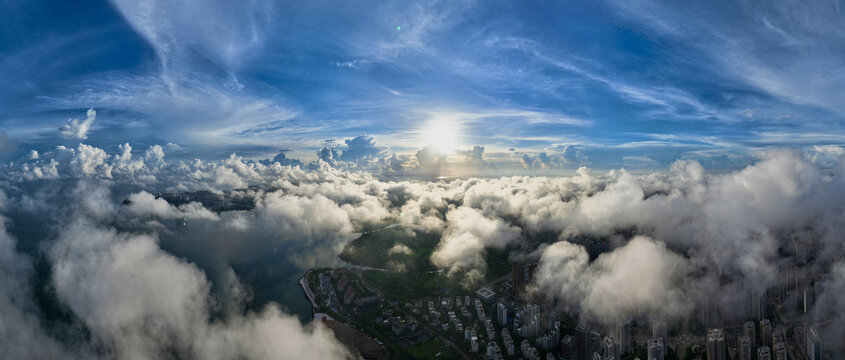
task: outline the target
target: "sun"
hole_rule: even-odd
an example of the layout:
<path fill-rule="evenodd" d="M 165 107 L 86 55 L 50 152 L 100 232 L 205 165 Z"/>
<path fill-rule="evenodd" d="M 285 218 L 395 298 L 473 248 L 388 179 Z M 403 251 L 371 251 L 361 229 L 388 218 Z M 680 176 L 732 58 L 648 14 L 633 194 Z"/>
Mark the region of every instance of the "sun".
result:
<path fill-rule="evenodd" d="M 441 154 L 447 154 L 457 150 L 460 145 L 460 130 L 458 125 L 452 122 L 448 122 L 443 120 L 434 120 L 428 124 L 422 131 L 423 136 L 424 146 L 434 146 Z"/>

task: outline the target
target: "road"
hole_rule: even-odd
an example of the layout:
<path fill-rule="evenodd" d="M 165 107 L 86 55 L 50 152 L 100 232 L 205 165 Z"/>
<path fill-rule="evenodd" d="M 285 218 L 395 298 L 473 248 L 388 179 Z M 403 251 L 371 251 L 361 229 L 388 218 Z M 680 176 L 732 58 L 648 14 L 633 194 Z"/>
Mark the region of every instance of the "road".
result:
<path fill-rule="evenodd" d="M 432 333 L 440 338 L 443 342 L 457 350 L 464 358 L 468 360 L 474 358 L 467 353 L 448 338 L 444 336 L 431 327 L 427 323 L 418 320 L 419 325 L 420 324 Z M 402 309 L 397 307 L 398 310 L 405 316 L 410 316 Z"/>

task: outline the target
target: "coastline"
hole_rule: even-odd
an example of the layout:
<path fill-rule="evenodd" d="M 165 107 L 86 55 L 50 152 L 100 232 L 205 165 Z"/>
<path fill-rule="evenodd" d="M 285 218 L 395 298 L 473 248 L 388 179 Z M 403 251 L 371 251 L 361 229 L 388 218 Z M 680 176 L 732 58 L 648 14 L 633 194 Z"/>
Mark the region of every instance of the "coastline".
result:
<path fill-rule="evenodd" d="M 299 280 L 299 284 L 306 296 L 309 301 L 310 305 L 310 311 L 311 315 L 310 317 L 313 321 L 315 314 L 314 310 L 316 306 L 315 302 L 316 298 L 309 286 L 307 280 L 307 276 L 313 271 L 312 267 L 305 272 Z"/>

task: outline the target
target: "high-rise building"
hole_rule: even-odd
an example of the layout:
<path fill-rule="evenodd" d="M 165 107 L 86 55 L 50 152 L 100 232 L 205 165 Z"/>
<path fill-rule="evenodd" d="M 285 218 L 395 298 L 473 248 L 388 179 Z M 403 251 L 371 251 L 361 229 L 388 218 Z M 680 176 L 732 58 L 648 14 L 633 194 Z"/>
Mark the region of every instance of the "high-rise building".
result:
<path fill-rule="evenodd" d="M 758 360 L 771 360 L 771 356 L 769 347 L 765 346 L 761 346 L 758 350 Z"/>
<path fill-rule="evenodd" d="M 523 339 L 521 342 L 520 348 L 521 354 L 524 356 L 522 357 L 527 357 L 530 349 L 531 347 L 529 342 L 527 339 Z"/>
<path fill-rule="evenodd" d="M 550 350 L 558 344 L 555 340 L 553 335 L 549 333 L 548 333 L 536 339 L 536 343 L 538 347 L 546 351 Z"/>
<path fill-rule="evenodd" d="M 722 329 L 709 329 L 707 333 L 707 355 L 709 360 L 725 360 L 725 339 L 724 334 Z"/>
<path fill-rule="evenodd" d="M 751 340 L 749 336 L 743 335 L 740 339 L 740 345 L 739 350 L 740 360 L 753 360 L 752 354 Z"/>
<path fill-rule="evenodd" d="M 654 320 L 652 323 L 653 338 L 662 340 L 663 346 L 664 346 L 663 353 L 666 354 L 666 347 L 668 340 L 667 333 L 668 333 L 667 329 L 667 325 L 665 320 Z"/>
<path fill-rule="evenodd" d="M 748 337 L 750 342 L 750 348 L 751 354 L 756 353 L 756 334 L 755 325 L 753 321 L 749 321 L 744 324 L 744 330 L 743 335 Z"/>
<path fill-rule="evenodd" d="M 533 279 L 534 273 L 536 269 L 538 264 L 534 263 L 530 263 L 525 265 L 525 279 L 526 281 L 530 281 Z"/>
<path fill-rule="evenodd" d="M 590 332 L 591 333 L 589 325 L 585 323 L 580 323 L 575 330 L 575 343 L 577 358 L 579 360 L 588 360 L 593 352 L 591 346 Z"/>
<path fill-rule="evenodd" d="M 487 347 L 487 357 L 491 359 L 495 358 L 494 356 L 496 346 L 497 347 L 498 347 L 497 343 L 494 341 L 489 341 Z"/>
<path fill-rule="evenodd" d="M 803 293 L 804 303 L 803 305 L 804 309 L 803 309 L 805 313 L 809 312 L 815 301 L 815 295 L 814 286 L 815 285 L 811 284 L 805 288 Z"/>
<path fill-rule="evenodd" d="M 760 321 L 760 346 L 765 346 L 771 348 L 772 330 L 771 323 L 768 319 L 764 319 Z"/>
<path fill-rule="evenodd" d="M 632 326 L 630 321 L 626 321 L 618 325 L 617 332 L 617 338 L 619 342 L 621 348 L 621 352 L 624 356 L 633 352 L 632 345 Z"/>
<path fill-rule="evenodd" d="M 603 340 L 603 360 L 621 360 L 621 349 L 619 344 L 614 337 L 610 336 L 605 336 Z"/>
<path fill-rule="evenodd" d="M 765 291 L 761 292 L 756 292 L 752 293 L 750 297 L 751 315 L 753 319 L 760 320 L 765 317 L 767 303 L 766 298 L 766 292 Z"/>
<path fill-rule="evenodd" d="M 577 354 L 575 343 L 575 339 L 572 335 L 567 335 L 561 340 L 561 344 L 560 355 L 562 360 L 576 360 Z"/>
<path fill-rule="evenodd" d="M 508 321 L 508 310 L 506 304 L 499 302 L 497 305 L 497 319 L 499 324 L 503 326 L 506 326 Z"/>
<path fill-rule="evenodd" d="M 515 293 L 520 293 L 524 289 L 525 281 L 525 264 L 520 262 L 516 262 L 512 264 L 511 278 L 512 280 L 512 291 Z"/>
<path fill-rule="evenodd" d="M 815 328 L 810 327 L 805 329 L 806 339 L 806 351 L 807 359 L 812 360 L 821 360 L 821 345 L 820 340 Z"/>
<path fill-rule="evenodd" d="M 664 352 L 664 342 L 659 338 L 657 339 L 649 339 L 647 342 L 647 353 L 648 359 L 664 360 L 665 353 Z"/>
<path fill-rule="evenodd" d="M 778 360 L 788 360 L 786 347 L 784 342 L 779 342 L 775 344 L 774 351 L 775 359 Z"/>
<path fill-rule="evenodd" d="M 508 356 L 514 356 L 515 352 L 515 346 L 512 338 L 507 328 L 503 327 L 501 330 L 501 335 L 503 339 L 503 343 Z"/>

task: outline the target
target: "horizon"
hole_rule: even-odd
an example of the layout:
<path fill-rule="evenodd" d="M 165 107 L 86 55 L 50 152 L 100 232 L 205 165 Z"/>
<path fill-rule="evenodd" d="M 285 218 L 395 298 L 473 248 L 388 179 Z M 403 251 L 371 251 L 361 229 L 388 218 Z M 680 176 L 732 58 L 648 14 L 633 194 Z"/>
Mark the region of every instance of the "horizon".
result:
<path fill-rule="evenodd" d="M 795 148 L 826 167 L 842 153 L 844 130 L 841 65 L 845 47 L 841 45 L 839 8 L 830 4 L 793 5 L 786 1 L 767 6 L 728 3 L 686 6 L 659 2 L 566 4 L 487 2 L 373 3 L 365 7 L 286 4 L 255 0 L 234 6 L 220 1 L 201 4 L 121 1 L 69 4 L 47 1 L 4 1 L 4 34 L 0 39 L 0 77 L 6 85 L 0 93 L 0 121 L 3 132 L 0 154 L 6 161 L 23 157 L 31 150 L 47 152 L 58 146 L 75 147 L 81 142 L 115 154 L 126 141 L 138 149 L 158 145 L 181 149 L 169 155 L 177 159 L 223 160 L 232 152 L 249 159 L 267 159 L 281 152 L 307 163 L 317 159 L 322 148 L 334 151 L 345 161 L 386 161 L 394 155 L 407 168 L 419 160 L 421 150 L 459 162 L 484 161 L 514 174 L 535 169 L 576 168 L 664 170 L 675 160 L 696 160 L 712 172 L 746 167 L 771 148 Z M 188 9 L 202 9 L 202 16 L 183 16 Z M 87 122 L 86 110 L 95 109 L 96 115 Z M 695 22 L 681 20 L 696 13 Z"/>

